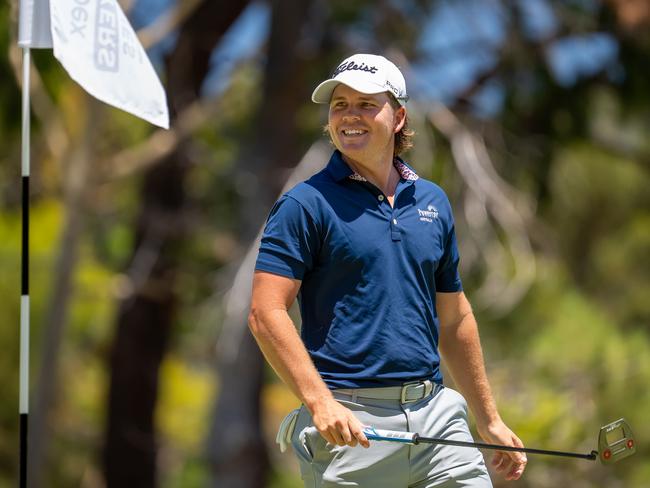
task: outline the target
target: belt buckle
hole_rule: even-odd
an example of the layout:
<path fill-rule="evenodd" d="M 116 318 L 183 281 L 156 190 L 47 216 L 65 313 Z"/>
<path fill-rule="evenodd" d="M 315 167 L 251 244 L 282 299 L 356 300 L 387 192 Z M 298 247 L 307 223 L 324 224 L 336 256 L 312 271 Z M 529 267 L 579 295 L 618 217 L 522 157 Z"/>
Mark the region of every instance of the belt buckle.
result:
<path fill-rule="evenodd" d="M 425 384 L 421 381 L 413 381 L 415 382 L 406 383 L 402 385 L 401 393 L 400 394 L 400 403 L 403 404 L 415 402 L 415 401 L 419 400 L 419 398 L 413 399 L 410 400 L 406 398 L 407 393 L 409 388 L 417 386 L 424 385 Z"/>

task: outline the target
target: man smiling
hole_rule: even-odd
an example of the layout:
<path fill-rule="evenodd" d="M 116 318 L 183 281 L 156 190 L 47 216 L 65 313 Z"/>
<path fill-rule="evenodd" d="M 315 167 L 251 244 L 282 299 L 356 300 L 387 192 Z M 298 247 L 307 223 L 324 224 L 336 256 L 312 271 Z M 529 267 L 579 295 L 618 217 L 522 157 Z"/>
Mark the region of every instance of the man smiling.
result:
<path fill-rule="evenodd" d="M 355 486 L 373 488 L 492 487 L 481 452 L 476 449 L 438 445 L 407 446 L 396 443 L 369 443 L 363 432 L 364 424 L 387 430 L 415 431 L 424 436 L 471 441 L 467 417 L 468 403 L 475 417 L 479 433 L 486 442 L 522 447 L 521 441 L 500 419 L 485 372 L 477 325 L 461 286 L 453 218 L 447 197 L 437 185 L 422 179 L 398 156 L 412 144 L 405 105 L 408 99 L 404 78 L 398 68 L 384 57 L 359 53 L 342 62 L 331 77 L 314 89 L 312 101 L 329 105 L 328 132 L 336 149 L 325 169 L 283 195 L 272 209 L 265 229 L 256 266 L 249 325 L 269 363 L 304 404 L 284 421 L 278 440 L 290 442 L 298 458 L 305 487 Z M 519 452 L 497 452 L 492 463 L 508 480 L 521 477 L 527 458 Z M 299 337 L 287 311 L 297 296 L 300 302 L 302 329 Z M 440 366 L 440 352 L 462 395 L 444 386 Z"/>

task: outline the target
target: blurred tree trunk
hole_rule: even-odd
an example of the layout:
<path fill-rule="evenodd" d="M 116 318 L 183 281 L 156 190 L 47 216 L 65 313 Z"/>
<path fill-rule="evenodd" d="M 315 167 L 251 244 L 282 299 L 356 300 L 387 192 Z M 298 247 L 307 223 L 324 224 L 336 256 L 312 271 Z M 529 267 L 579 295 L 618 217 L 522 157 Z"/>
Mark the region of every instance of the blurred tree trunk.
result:
<path fill-rule="evenodd" d="M 184 183 L 188 168 L 185 145 L 181 143 L 174 151 L 145 173 L 140 197 L 141 205 L 135 231 L 135 244 L 129 271 L 130 293 L 121 300 L 117 321 L 117 330 L 110 358 L 110 384 L 104 458 L 105 477 L 108 488 L 147 488 L 157 486 L 156 467 L 157 448 L 153 416 L 158 394 L 158 378 L 160 366 L 167 348 L 177 302 L 175 275 L 179 264 L 178 248 L 184 238 L 183 220 L 186 201 Z M 247 0 L 225 2 L 203 1 L 181 27 L 176 47 L 167 60 L 167 88 L 173 123 L 179 113 L 199 98 L 199 91 L 209 67 L 209 58 L 217 42 L 248 4 Z"/>
<path fill-rule="evenodd" d="M 314 53 L 306 53 L 304 34 L 313 35 L 307 28 L 309 12 L 314 2 L 310 0 L 273 0 L 272 5 L 272 21 L 264 83 L 263 98 L 256 118 L 257 124 L 252 143 L 247 145 L 242 156 L 240 168 L 248 173 L 247 198 L 242 202 L 240 237 L 241 248 L 248 248 L 256 236 L 270 207 L 279 194 L 289 174 L 289 169 L 297 164 L 301 148 L 298 140 L 299 128 L 296 115 L 312 87 L 305 75 L 310 57 L 316 57 Z M 249 302 L 250 286 L 232 286 L 223 328 L 228 337 L 221 337 L 219 342 L 227 344 L 227 348 L 221 347 L 218 359 L 218 372 L 220 387 L 207 449 L 212 472 L 211 486 L 226 488 L 260 488 L 265 486 L 269 467 L 268 455 L 262 434 L 261 393 L 263 384 L 264 360 L 246 324 Z M 237 302 L 237 306 L 231 306 L 232 301 Z"/>

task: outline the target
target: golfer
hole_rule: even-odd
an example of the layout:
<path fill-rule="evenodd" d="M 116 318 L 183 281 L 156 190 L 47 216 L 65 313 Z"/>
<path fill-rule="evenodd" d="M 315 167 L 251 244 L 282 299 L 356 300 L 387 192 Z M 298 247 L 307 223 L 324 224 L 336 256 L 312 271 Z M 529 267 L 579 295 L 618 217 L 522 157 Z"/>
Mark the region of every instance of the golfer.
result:
<path fill-rule="evenodd" d="M 303 403 L 285 419 L 277 436 L 281 444 L 290 444 L 298 458 L 305 487 L 357 486 L 369 488 L 492 487 L 482 454 L 474 448 L 424 444 L 412 445 L 367 440 L 362 427 L 417 432 L 423 436 L 472 441 L 468 425 L 468 403 L 480 434 L 485 442 L 523 447 L 521 440 L 501 421 L 485 372 L 477 325 L 458 273 L 459 260 L 451 208 L 445 193 L 435 184 L 421 178 L 399 155 L 411 145 L 412 131 L 407 128 L 407 92 L 404 77 L 394 64 L 380 55 L 356 54 L 343 61 L 329 78 L 313 90 L 312 101 L 329 105 L 328 132 L 335 149 L 325 169 L 284 194 L 272 209 L 265 228 L 256 264 L 249 325 L 267 361 Z M 527 461 L 523 453 L 498 451 L 493 460 L 494 468 L 508 479 L 519 479 Z M 287 311 L 298 296 L 302 321 L 300 337 Z M 461 394 L 444 386 L 440 367 L 441 355 Z"/>

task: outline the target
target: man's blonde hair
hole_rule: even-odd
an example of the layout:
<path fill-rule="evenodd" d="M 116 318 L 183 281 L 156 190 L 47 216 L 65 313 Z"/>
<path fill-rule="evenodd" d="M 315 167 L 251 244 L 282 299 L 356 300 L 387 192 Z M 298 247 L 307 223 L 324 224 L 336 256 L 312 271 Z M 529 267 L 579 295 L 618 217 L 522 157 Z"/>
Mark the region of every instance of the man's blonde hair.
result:
<path fill-rule="evenodd" d="M 400 131 L 395 134 L 394 155 L 398 156 L 407 151 L 413 147 L 413 138 L 415 134 L 414 130 L 409 128 L 409 123 L 408 114 L 406 114 L 404 124 Z M 402 106 L 389 91 L 389 97 L 391 105 L 396 111 Z"/>

